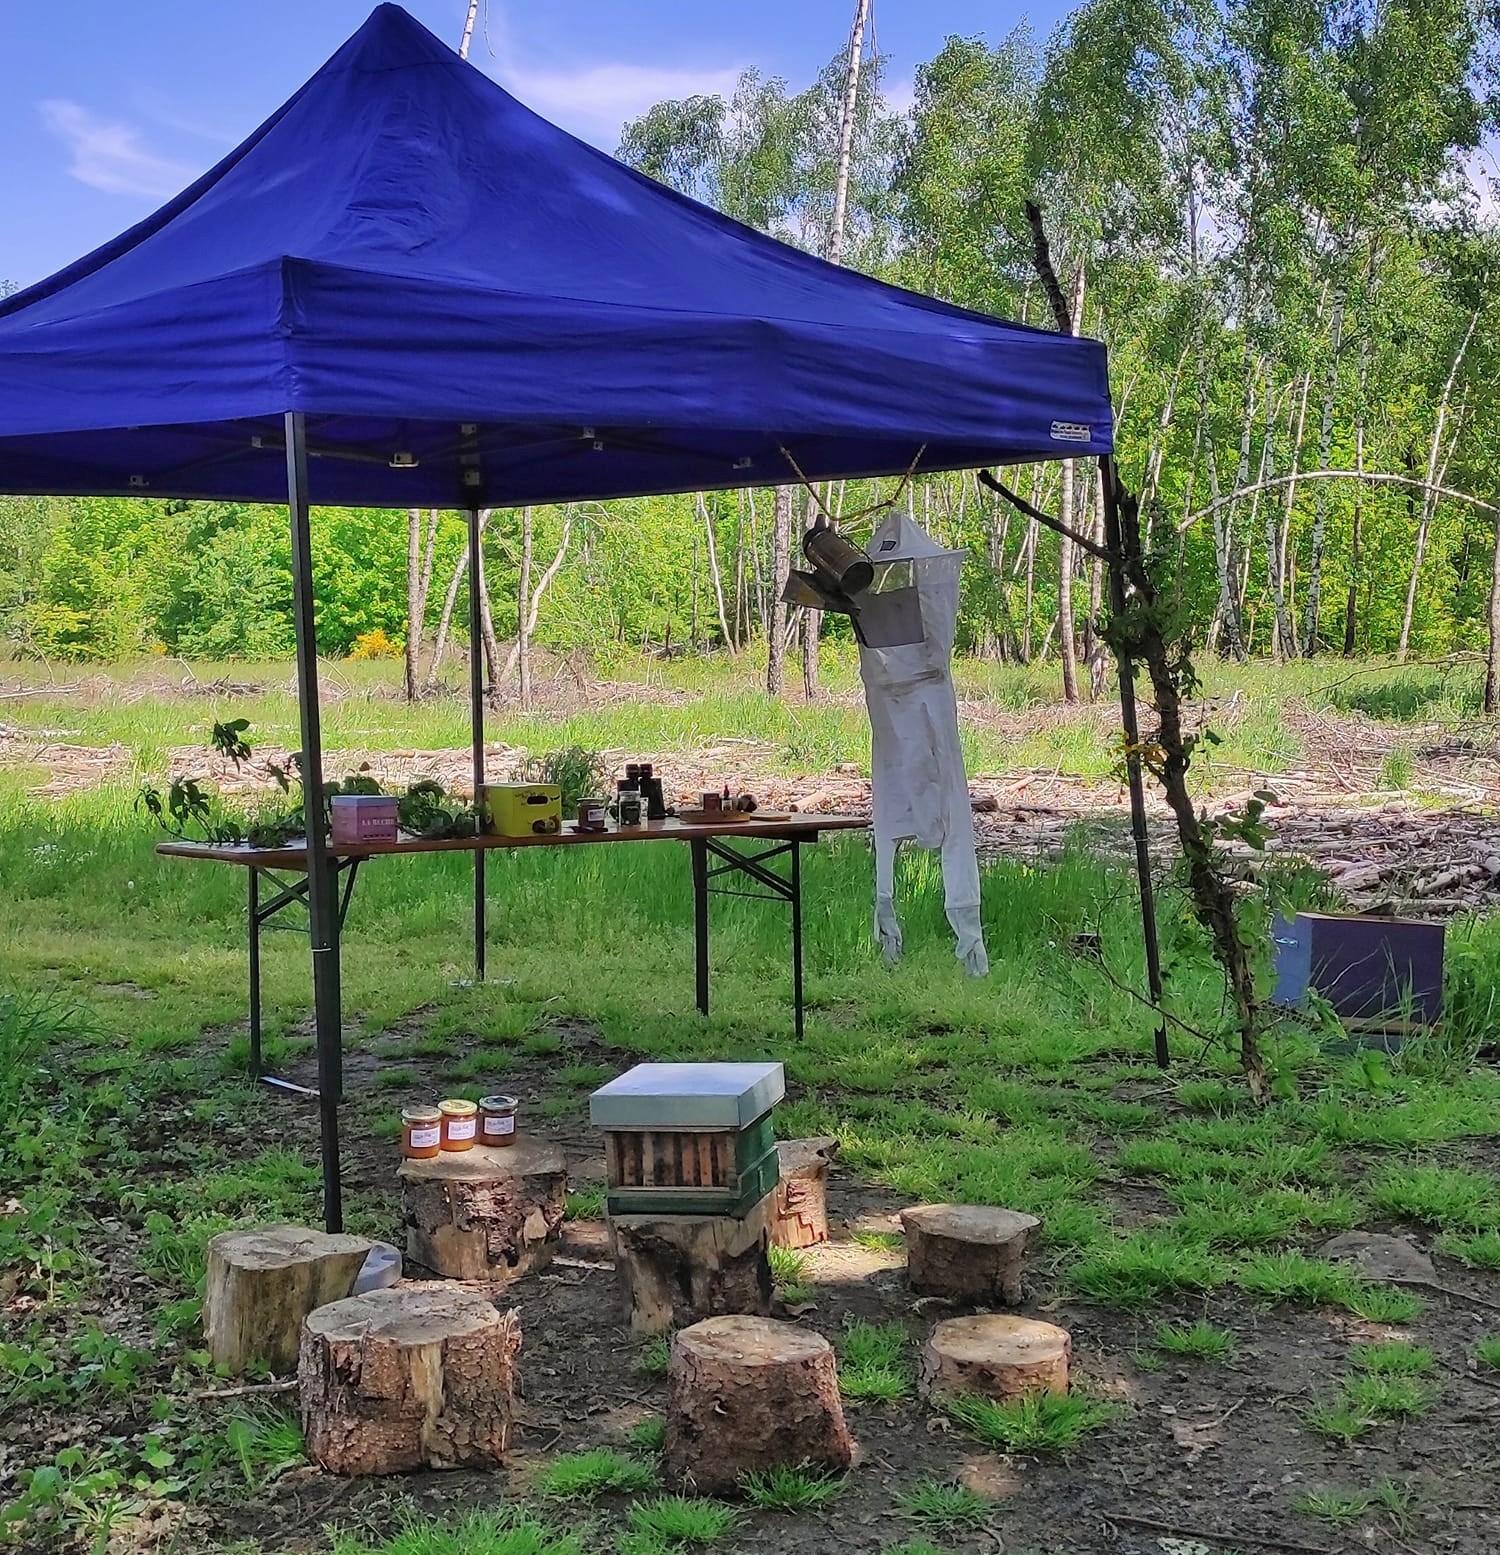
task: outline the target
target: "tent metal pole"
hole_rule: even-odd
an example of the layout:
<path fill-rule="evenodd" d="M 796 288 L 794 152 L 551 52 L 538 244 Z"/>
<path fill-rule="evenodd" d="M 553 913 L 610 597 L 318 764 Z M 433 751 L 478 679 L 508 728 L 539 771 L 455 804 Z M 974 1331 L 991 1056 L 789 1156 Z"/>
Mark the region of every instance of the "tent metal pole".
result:
<path fill-rule="evenodd" d="M 1128 785 L 1149 993 L 1159 1019 L 1154 1041 L 1156 1063 L 1164 1069 L 1170 1063 L 1165 1019 L 1161 1018 L 1163 990 L 1152 871 L 1146 816 L 1133 661 L 1127 654 L 1117 655 L 1122 729 L 1125 741 Z M 1111 608 L 1118 615 L 1126 606 L 1125 582 L 1120 561 L 1121 547 L 1116 468 L 1111 456 L 1101 456 L 1104 544 L 1111 557 L 1108 566 Z"/>
<path fill-rule="evenodd" d="M 473 796 L 476 814 L 481 804 L 485 770 L 484 747 L 485 732 L 481 610 L 481 591 L 483 587 L 480 520 L 480 510 L 472 507 L 467 511 L 469 559 L 469 675 Z M 483 848 L 477 848 L 473 855 L 474 887 L 474 955 L 476 980 L 484 981 L 486 974 L 486 860 Z"/>
<path fill-rule="evenodd" d="M 342 1230 L 338 1105 L 341 1097 L 341 1002 L 339 925 L 336 872 L 327 850 L 310 531 L 310 510 L 305 420 L 303 413 L 287 411 L 285 420 L 298 694 L 301 731 L 300 767 L 306 829 L 307 890 L 314 999 L 319 1110 L 320 1114 L 325 1227 L 330 1233 Z"/>

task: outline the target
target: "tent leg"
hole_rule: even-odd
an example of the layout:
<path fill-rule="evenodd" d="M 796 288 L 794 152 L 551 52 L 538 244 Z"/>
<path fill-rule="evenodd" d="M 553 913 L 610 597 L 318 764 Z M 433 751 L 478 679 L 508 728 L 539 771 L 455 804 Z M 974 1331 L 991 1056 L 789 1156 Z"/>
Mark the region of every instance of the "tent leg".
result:
<path fill-rule="evenodd" d="M 1127 751 L 1127 777 L 1150 999 L 1160 1018 L 1163 993 L 1152 871 L 1146 819 L 1133 660 L 1122 654 L 1117 657 L 1122 729 Z M 1121 541 L 1117 500 L 1117 475 L 1113 459 L 1105 455 L 1100 461 L 1104 488 L 1104 546 L 1117 558 Z M 1108 568 L 1112 610 L 1119 614 L 1125 607 L 1125 583 L 1118 561 L 1112 561 Z M 1154 1038 L 1155 1060 L 1164 1069 L 1170 1062 L 1165 1021 L 1159 1018 Z"/>
<path fill-rule="evenodd" d="M 341 1096 L 341 998 L 337 882 L 334 862 L 328 856 L 322 766 L 315 614 L 313 592 L 305 419 L 303 413 L 287 412 L 285 422 L 298 692 L 301 733 L 300 764 L 307 838 L 307 889 L 314 995 L 317 1064 L 326 1229 L 332 1233 L 342 1229 L 338 1107 Z"/>
<path fill-rule="evenodd" d="M 468 546 L 471 745 L 473 794 L 476 814 L 480 806 L 485 775 L 484 744 L 484 701 L 481 614 L 482 565 L 479 509 L 469 508 L 468 513 Z M 477 848 L 473 855 L 474 887 L 474 959 L 476 980 L 483 981 L 486 975 L 486 861 L 483 848 Z"/>

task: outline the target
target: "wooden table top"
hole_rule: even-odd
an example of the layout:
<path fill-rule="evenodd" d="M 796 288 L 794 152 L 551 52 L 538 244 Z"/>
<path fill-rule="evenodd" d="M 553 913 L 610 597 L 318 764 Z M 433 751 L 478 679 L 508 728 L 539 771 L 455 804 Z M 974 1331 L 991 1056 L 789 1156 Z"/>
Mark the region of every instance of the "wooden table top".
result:
<path fill-rule="evenodd" d="M 502 849 L 743 837 L 782 841 L 815 839 L 820 832 L 867 829 L 871 823 L 868 817 L 812 813 L 794 813 L 789 816 L 688 824 L 673 817 L 637 828 L 610 828 L 602 832 L 582 831 L 568 822 L 558 834 L 505 837 L 488 835 L 432 840 L 412 838 L 356 844 L 328 844 L 328 857 L 359 860 L 381 856 Z M 155 850 L 160 855 L 221 862 L 256 868 L 296 870 L 306 868 L 307 846 L 301 842 L 275 848 L 186 842 L 163 842 Z"/>

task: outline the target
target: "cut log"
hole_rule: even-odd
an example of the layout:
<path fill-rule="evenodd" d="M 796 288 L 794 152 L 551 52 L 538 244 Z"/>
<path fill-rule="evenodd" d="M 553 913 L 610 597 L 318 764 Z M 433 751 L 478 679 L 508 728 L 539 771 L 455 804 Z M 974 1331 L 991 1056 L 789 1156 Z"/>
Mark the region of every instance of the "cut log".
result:
<path fill-rule="evenodd" d="M 797 1325 L 754 1316 L 725 1316 L 708 1319 L 683 1330 L 673 1339 L 669 1371 L 663 1465 L 670 1480 L 708 1493 L 734 1489 L 745 1473 L 781 1466 L 841 1470 L 851 1465 L 854 1445 L 842 1412 L 833 1350 L 824 1338 Z"/>
<path fill-rule="evenodd" d="M 974 1394 L 1002 1400 L 1043 1393 L 1066 1394 L 1072 1341 L 1067 1331 L 1051 1324 L 1009 1314 L 980 1314 L 946 1320 L 936 1324 L 923 1350 L 917 1385 L 922 1398 Z"/>
<path fill-rule="evenodd" d="M 327 1471 L 352 1475 L 387 1474 L 422 1468 L 496 1465 L 507 1450 L 514 1412 L 514 1385 L 521 1334 L 517 1314 L 501 1311 L 477 1292 L 435 1283 L 404 1285 L 333 1303 L 312 1313 L 304 1323 L 299 1364 L 302 1424 L 308 1452 Z"/>
<path fill-rule="evenodd" d="M 774 1191 L 754 1206 L 744 1217 L 677 1215 L 626 1215 L 610 1217 L 610 1242 L 625 1316 L 635 1334 L 657 1334 L 713 1316 L 739 1313 L 768 1314 L 773 1286 L 767 1250 Z"/>
<path fill-rule="evenodd" d="M 438 1274 L 451 1279 L 509 1280 L 544 1266 L 551 1258 L 565 1209 L 566 1165 L 560 1148 L 525 1135 L 509 1148 L 447 1152 L 428 1160 L 405 1160 L 400 1167 L 408 1257 Z"/>
<path fill-rule="evenodd" d="M 769 1236 L 773 1245 L 795 1249 L 805 1248 L 828 1240 L 826 1193 L 830 1161 L 838 1146 L 836 1138 L 824 1137 L 777 1143 L 780 1178 L 776 1191 Z"/>
<path fill-rule="evenodd" d="M 1028 1214 L 993 1207 L 940 1204 L 917 1207 L 900 1212 L 907 1243 L 908 1280 L 912 1290 L 973 1303 L 1014 1305 L 1020 1303 L 1022 1266 L 1027 1246 L 1042 1222 Z"/>
<path fill-rule="evenodd" d="M 206 1345 L 215 1365 L 232 1375 L 239 1375 L 255 1363 L 276 1373 L 287 1374 L 296 1366 L 302 1321 L 312 1310 L 350 1295 L 373 1244 L 365 1238 L 289 1225 L 275 1225 L 254 1230 L 222 1232 L 208 1242 L 203 1311 Z"/>

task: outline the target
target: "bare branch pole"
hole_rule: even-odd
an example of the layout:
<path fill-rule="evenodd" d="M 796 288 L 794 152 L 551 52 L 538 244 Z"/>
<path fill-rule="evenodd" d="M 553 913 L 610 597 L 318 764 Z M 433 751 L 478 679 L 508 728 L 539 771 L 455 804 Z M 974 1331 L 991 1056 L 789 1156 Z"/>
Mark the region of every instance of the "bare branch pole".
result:
<path fill-rule="evenodd" d="M 1189 514 L 1178 523 L 1177 530 L 1182 533 L 1217 510 L 1245 496 L 1266 490 L 1322 479 L 1344 479 L 1373 484 L 1386 484 L 1462 502 L 1491 514 L 1500 514 L 1500 505 L 1455 488 L 1415 477 L 1393 473 L 1344 469 L 1319 469 L 1266 478 L 1221 495 L 1205 506 Z"/>
<path fill-rule="evenodd" d="M 1117 564 L 1118 555 L 1088 536 L 1042 510 L 1000 482 L 992 472 L 982 469 L 976 472 L 979 481 L 1022 513 L 1071 541 L 1090 554 L 1110 565 Z"/>
<path fill-rule="evenodd" d="M 1051 307 L 1058 332 L 1073 334 L 1074 324 L 1070 307 L 1055 272 L 1041 209 L 1035 202 L 1028 200 L 1023 207 L 1031 231 L 1033 243 L 1033 263 Z"/>

